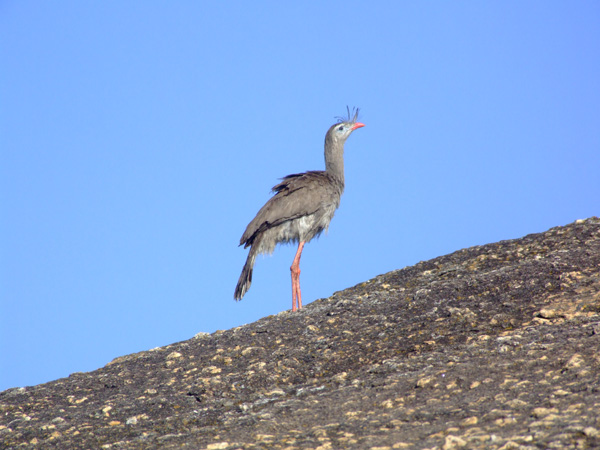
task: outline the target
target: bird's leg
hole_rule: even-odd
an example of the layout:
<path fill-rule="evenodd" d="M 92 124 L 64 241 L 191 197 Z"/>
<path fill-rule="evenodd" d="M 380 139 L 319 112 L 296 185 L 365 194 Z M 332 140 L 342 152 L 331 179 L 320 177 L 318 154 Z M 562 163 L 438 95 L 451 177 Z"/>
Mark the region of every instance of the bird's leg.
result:
<path fill-rule="evenodd" d="M 290 268 L 291 272 L 292 286 L 292 293 L 293 301 L 292 312 L 302 308 L 302 304 L 300 286 L 299 280 L 300 272 L 299 264 L 301 255 L 305 242 L 300 241 L 292 266 Z"/>

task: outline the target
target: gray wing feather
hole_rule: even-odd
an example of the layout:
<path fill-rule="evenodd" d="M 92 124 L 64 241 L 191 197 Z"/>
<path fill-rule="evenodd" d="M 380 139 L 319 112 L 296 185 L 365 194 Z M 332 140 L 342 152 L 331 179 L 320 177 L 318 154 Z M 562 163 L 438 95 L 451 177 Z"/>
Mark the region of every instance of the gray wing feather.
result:
<path fill-rule="evenodd" d="M 282 182 L 273 187 L 275 194 L 259 211 L 254 219 L 250 222 L 240 240 L 240 245 L 247 247 L 253 243 L 257 235 L 267 230 L 281 225 L 293 220 L 315 215 L 318 217 L 320 211 L 326 212 L 332 207 L 334 211 L 338 207 L 343 187 L 339 186 L 325 171 L 312 171 L 307 173 L 289 175 L 282 179 Z"/>

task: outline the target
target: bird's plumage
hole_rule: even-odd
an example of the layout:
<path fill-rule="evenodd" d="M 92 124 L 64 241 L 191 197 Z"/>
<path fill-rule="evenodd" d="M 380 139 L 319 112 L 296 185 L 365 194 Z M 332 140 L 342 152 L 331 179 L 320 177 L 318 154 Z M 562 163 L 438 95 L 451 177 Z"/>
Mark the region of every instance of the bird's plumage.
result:
<path fill-rule="evenodd" d="M 365 125 L 357 122 L 358 109 L 352 118 L 348 109 L 348 118 L 331 126 L 326 134 L 325 143 L 325 171 L 311 171 L 285 176 L 280 183 L 273 187 L 274 196 L 261 208 L 255 217 L 248 225 L 240 240 L 244 248 L 251 247 L 234 294 L 235 300 L 240 300 L 249 288 L 252 280 L 252 271 L 256 256 L 260 253 L 271 253 L 278 243 L 297 242 L 301 244 L 297 255 L 298 263 L 303 243 L 309 241 L 327 229 L 335 211 L 339 206 L 344 187 L 343 153 L 345 141 L 354 130 Z M 294 285 L 294 271 L 292 267 L 292 280 Z"/>
<path fill-rule="evenodd" d="M 254 244 L 257 236 L 261 235 L 268 239 L 262 239 L 264 247 L 260 253 L 272 252 L 276 243 L 282 243 L 304 241 L 309 241 L 326 229 L 335 211 L 339 205 L 342 192 L 344 187 L 324 171 L 312 171 L 304 173 L 289 175 L 273 188 L 274 195 L 259 211 L 254 219 L 250 222 L 240 240 L 240 244 L 246 248 Z"/>

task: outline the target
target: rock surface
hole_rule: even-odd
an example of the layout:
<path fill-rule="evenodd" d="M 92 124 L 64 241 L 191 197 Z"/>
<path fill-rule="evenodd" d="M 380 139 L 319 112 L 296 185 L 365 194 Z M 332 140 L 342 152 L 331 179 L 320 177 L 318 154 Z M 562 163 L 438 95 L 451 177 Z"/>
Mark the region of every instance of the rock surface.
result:
<path fill-rule="evenodd" d="M 523 238 L 466 249 L 381 276 L 308 305 L 299 313 L 284 312 L 235 329 L 205 334 L 166 347 L 118 358 L 103 368 L 32 387 L 11 389 L 0 393 L 0 448 L 115 449 L 306 449 L 483 448 L 487 449 L 600 448 L 600 219 L 592 218 Z"/>

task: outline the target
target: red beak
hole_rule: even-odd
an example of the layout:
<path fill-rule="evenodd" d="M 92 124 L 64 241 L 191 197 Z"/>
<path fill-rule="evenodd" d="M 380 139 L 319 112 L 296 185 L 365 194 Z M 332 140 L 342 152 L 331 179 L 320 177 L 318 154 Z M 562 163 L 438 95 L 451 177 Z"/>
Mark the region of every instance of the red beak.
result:
<path fill-rule="evenodd" d="M 357 124 L 356 122 L 352 128 L 352 130 L 353 130 L 366 126 L 362 123 L 357 122 Z"/>

